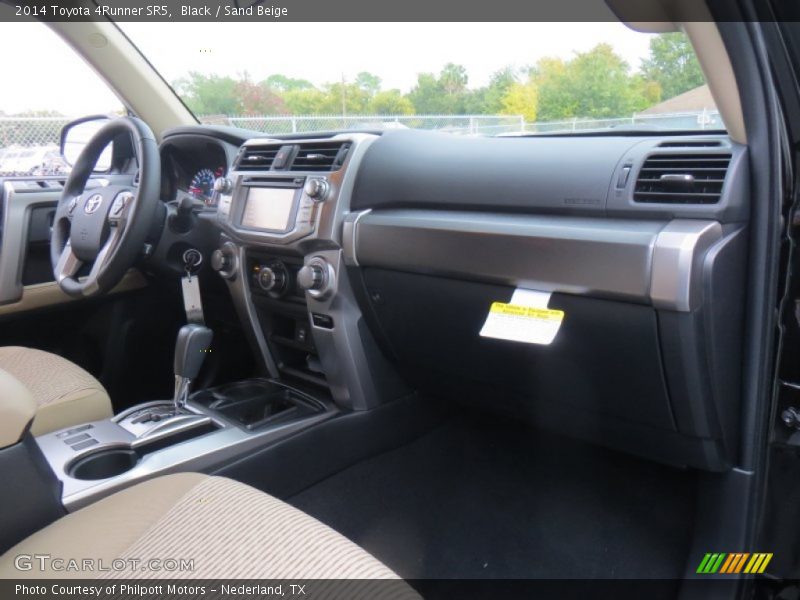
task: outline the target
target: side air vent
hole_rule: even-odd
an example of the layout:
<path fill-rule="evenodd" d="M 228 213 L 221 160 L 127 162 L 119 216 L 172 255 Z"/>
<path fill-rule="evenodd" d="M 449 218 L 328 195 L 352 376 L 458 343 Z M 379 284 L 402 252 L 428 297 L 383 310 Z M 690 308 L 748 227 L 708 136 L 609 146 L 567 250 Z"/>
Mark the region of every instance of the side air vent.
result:
<path fill-rule="evenodd" d="M 269 147 L 262 147 L 254 146 L 245 149 L 238 160 L 235 169 L 239 171 L 262 171 L 269 170 L 279 150 L 279 146 Z"/>
<path fill-rule="evenodd" d="M 725 177 L 731 158 L 730 153 L 708 154 L 671 154 L 663 153 L 649 156 L 645 161 L 638 175 L 634 192 L 634 201 L 645 203 L 698 204 L 715 204 L 720 199 Z"/>
<path fill-rule="evenodd" d="M 289 170 L 294 171 L 334 171 L 339 169 L 343 165 L 350 147 L 350 144 L 346 142 L 323 142 L 321 143 L 312 143 L 300 145 L 299 149 L 293 161 Z"/>
<path fill-rule="evenodd" d="M 723 144 L 718 140 L 690 140 L 686 141 L 665 141 L 658 144 L 659 147 L 668 148 L 692 148 L 715 147 L 719 147 Z"/>

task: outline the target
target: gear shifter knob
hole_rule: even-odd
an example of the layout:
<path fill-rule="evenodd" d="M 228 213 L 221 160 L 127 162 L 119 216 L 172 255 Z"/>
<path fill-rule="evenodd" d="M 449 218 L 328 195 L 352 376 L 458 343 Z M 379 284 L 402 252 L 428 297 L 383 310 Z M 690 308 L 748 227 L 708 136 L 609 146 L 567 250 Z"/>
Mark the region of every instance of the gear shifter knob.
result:
<path fill-rule="evenodd" d="M 180 329 L 177 336 L 174 361 L 175 383 L 174 406 L 176 416 L 185 405 L 188 397 L 189 386 L 192 380 L 198 375 L 213 336 L 213 332 L 203 325 L 195 324 L 187 324 Z"/>
<path fill-rule="evenodd" d="M 174 362 L 174 372 L 176 377 L 192 380 L 196 378 L 204 361 L 206 353 L 212 341 L 213 333 L 208 327 L 197 324 L 186 324 L 179 330 L 176 342 Z"/>

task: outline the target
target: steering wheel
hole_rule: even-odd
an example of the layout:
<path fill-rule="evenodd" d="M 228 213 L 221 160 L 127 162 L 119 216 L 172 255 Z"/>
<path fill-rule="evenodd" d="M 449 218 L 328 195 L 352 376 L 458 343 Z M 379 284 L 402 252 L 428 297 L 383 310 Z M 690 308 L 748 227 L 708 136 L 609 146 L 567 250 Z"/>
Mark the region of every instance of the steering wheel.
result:
<path fill-rule="evenodd" d="M 157 213 L 160 185 L 160 160 L 157 142 L 151 129 L 140 119 L 129 117 L 120 117 L 110 121 L 97 132 L 84 148 L 68 176 L 55 214 L 50 243 L 50 254 L 56 282 L 65 293 L 74 297 L 90 297 L 106 292 L 119 283 L 140 253 Z M 87 188 L 87 183 L 103 150 L 120 134 L 129 134 L 135 150 L 139 168 L 138 185 L 100 185 Z"/>

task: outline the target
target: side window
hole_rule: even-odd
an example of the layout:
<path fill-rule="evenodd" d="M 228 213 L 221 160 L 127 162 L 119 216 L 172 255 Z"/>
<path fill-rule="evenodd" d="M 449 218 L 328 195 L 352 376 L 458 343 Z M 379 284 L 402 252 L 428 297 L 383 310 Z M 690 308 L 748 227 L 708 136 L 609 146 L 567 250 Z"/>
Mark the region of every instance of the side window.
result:
<path fill-rule="evenodd" d="M 125 114 L 122 103 L 101 78 L 50 28 L 40 22 L 20 23 L 0 22 L 0 73 L 4 82 L 0 100 L 0 176 L 35 176 L 64 174 L 68 169 L 59 152 L 60 129 L 64 124 L 76 118 L 93 114 Z"/>

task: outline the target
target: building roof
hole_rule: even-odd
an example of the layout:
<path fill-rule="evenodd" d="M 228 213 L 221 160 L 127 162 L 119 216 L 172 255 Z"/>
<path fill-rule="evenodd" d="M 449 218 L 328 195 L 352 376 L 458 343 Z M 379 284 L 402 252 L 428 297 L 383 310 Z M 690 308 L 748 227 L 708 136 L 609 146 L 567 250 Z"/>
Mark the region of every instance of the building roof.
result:
<path fill-rule="evenodd" d="M 701 111 L 705 109 L 710 110 L 716 110 L 716 106 L 709 89 L 708 85 L 702 85 L 693 89 L 666 100 L 660 103 L 643 110 L 638 114 L 656 114 L 673 113 Z"/>

